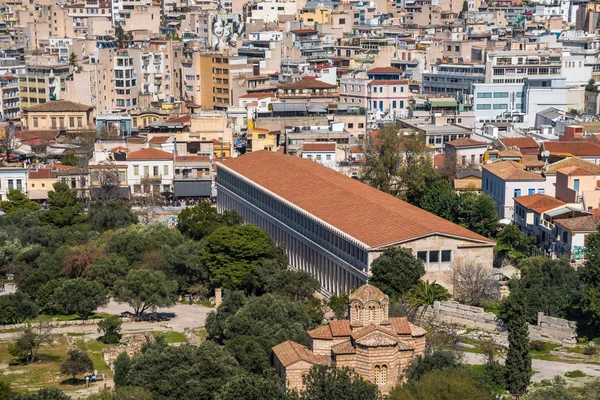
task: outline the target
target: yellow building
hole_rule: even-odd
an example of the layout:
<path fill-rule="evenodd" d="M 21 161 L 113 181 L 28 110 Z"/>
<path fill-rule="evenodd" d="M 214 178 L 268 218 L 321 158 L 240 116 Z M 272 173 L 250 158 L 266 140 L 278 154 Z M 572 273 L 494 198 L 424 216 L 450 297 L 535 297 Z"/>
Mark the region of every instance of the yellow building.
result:
<path fill-rule="evenodd" d="M 53 189 L 53 184 L 58 181 L 56 171 L 50 168 L 39 168 L 41 169 L 30 170 L 28 173 L 28 197 L 33 200 L 46 200 L 48 197 L 48 192 Z"/>
<path fill-rule="evenodd" d="M 31 64 L 27 64 L 25 74 L 19 76 L 20 103 L 22 108 L 32 107 L 36 105 L 63 98 L 66 90 L 66 79 L 72 73 L 69 64 L 52 63 L 51 59 L 43 60 L 41 59 Z"/>
<path fill-rule="evenodd" d="M 48 102 L 23 109 L 23 122 L 26 128 L 30 130 L 53 130 L 57 129 L 73 131 L 91 129 L 96 129 L 93 119 L 93 107 L 91 106 L 64 100 L 57 100 Z"/>
<path fill-rule="evenodd" d="M 315 23 L 324 24 L 331 24 L 332 10 L 327 8 L 318 7 L 314 8 L 309 8 L 305 7 L 304 9 L 300 10 L 300 15 L 303 21 L 311 25 Z"/>
<path fill-rule="evenodd" d="M 88 168 L 90 176 L 90 196 L 93 198 L 101 198 L 105 197 L 129 199 L 130 189 L 128 185 L 127 165 L 125 164 L 110 163 L 112 164 L 103 164 L 89 165 Z"/>
<path fill-rule="evenodd" d="M 266 150 L 271 151 L 276 151 L 278 147 L 278 142 L 280 135 L 280 131 L 269 131 L 268 129 L 260 128 L 255 128 L 250 129 L 247 136 L 249 144 L 248 149 L 250 151 Z"/>
<path fill-rule="evenodd" d="M 229 65 L 230 61 L 228 56 L 223 56 L 219 54 L 213 54 L 209 53 L 200 55 L 200 75 L 201 79 L 200 83 L 201 91 L 201 107 L 206 110 L 217 109 L 224 110 L 231 105 L 231 86 Z"/>
<path fill-rule="evenodd" d="M 130 113 L 132 120 L 132 130 L 135 131 L 145 129 L 150 123 L 155 122 L 164 122 L 171 117 L 171 112 L 169 109 L 159 109 L 133 110 Z"/>

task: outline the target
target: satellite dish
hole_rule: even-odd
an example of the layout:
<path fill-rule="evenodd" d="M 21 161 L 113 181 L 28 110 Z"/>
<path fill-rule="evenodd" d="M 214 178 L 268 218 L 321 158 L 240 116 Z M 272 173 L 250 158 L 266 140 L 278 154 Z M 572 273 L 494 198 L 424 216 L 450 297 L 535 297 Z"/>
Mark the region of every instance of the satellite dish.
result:
<path fill-rule="evenodd" d="M 541 155 L 542 157 L 546 158 L 550 156 L 550 152 L 547 150 L 546 150 L 542 152 Z"/>

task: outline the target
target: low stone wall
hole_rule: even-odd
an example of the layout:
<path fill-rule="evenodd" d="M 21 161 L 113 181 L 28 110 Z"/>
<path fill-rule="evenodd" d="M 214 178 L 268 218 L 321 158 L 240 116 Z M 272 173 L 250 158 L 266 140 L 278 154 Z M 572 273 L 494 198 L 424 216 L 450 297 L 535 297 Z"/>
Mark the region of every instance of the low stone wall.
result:
<path fill-rule="evenodd" d="M 492 313 L 486 312 L 483 308 L 464 305 L 454 301 L 446 301 L 444 302 L 435 302 L 433 306 L 428 308 L 425 313 L 440 322 L 448 324 L 454 324 L 470 328 L 477 328 L 483 331 L 496 334 L 500 334 L 506 331 L 506 326 L 502 320 Z M 576 328 L 576 322 L 563 319 L 546 316 L 542 313 L 538 313 L 538 318 L 537 325 L 529 325 L 529 335 L 531 340 L 540 340 L 560 344 L 567 347 L 575 346 L 577 337 Z"/>

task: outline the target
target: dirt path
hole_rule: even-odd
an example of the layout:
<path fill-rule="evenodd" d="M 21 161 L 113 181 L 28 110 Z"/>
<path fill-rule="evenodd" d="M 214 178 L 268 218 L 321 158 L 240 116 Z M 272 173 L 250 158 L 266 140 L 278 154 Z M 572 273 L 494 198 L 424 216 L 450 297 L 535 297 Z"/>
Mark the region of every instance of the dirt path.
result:
<path fill-rule="evenodd" d="M 532 359 L 532 367 L 534 371 L 534 375 L 532 377 L 532 382 L 539 382 L 543 380 L 551 380 L 558 375 L 569 381 L 575 382 L 575 381 L 564 376 L 566 372 L 577 370 L 581 371 L 590 377 L 600 377 L 600 365 L 579 363 L 569 363 Z M 480 365 L 485 362 L 485 358 L 482 354 L 466 353 L 461 353 L 463 357 L 463 361 L 468 364 L 475 365 Z M 578 381 L 582 381 L 580 377 Z"/>

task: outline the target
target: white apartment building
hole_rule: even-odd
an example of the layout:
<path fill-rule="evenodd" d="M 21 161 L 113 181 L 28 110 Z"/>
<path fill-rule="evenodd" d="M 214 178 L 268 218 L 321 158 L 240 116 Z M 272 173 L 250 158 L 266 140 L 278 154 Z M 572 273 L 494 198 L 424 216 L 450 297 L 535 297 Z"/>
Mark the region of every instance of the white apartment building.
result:
<path fill-rule="evenodd" d="M 127 173 L 128 185 L 131 189 L 134 196 L 144 193 L 151 193 L 158 194 L 161 192 L 168 192 L 172 191 L 174 172 L 174 158 L 173 154 L 153 148 L 147 148 L 128 153 L 126 162 L 127 166 Z"/>
<path fill-rule="evenodd" d="M 2 167 L 0 170 L 0 201 L 3 201 L 7 199 L 6 196 L 11 190 L 15 189 L 20 191 L 26 194 L 28 185 L 27 184 L 28 172 L 28 168 L 16 167 Z"/>
<path fill-rule="evenodd" d="M 499 51 L 488 53 L 486 57 L 486 76 L 485 83 L 509 84 L 516 83 L 523 83 L 525 78 L 541 77 L 545 78 L 562 76 L 562 53 L 554 51 Z"/>

